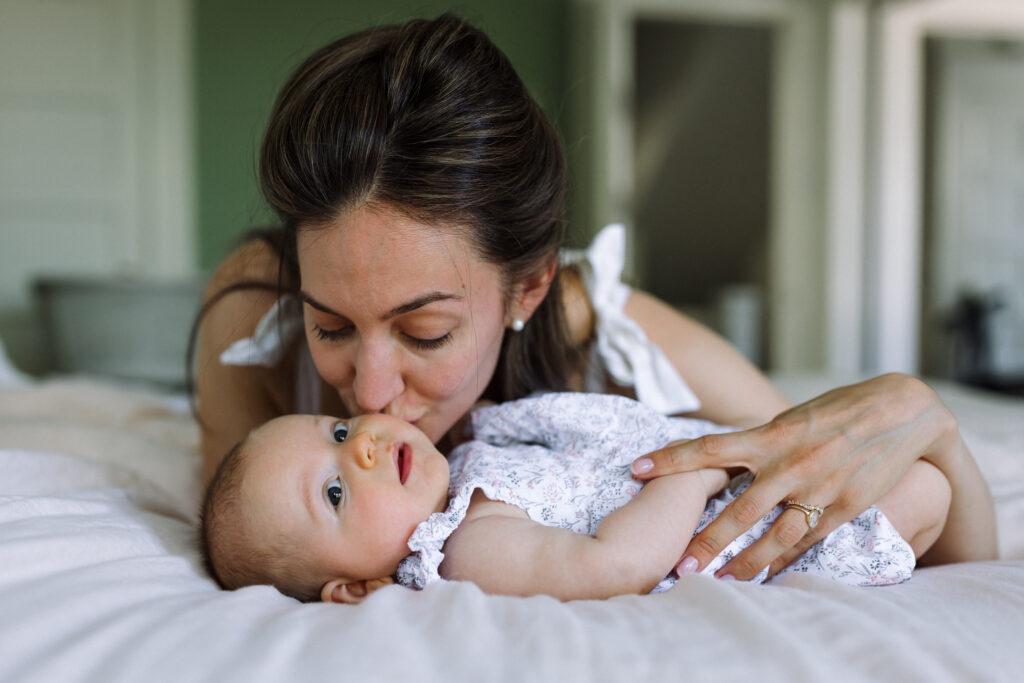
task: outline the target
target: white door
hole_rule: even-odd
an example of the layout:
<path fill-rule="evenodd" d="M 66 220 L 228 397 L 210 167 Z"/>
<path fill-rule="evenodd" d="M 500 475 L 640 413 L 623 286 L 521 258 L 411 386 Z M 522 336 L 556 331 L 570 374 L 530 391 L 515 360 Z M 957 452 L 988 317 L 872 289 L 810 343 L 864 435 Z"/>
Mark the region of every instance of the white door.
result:
<path fill-rule="evenodd" d="M 28 311 L 33 277 L 46 274 L 109 275 L 182 275 L 194 269 L 188 67 L 188 0 L 0 0 L 0 331 L 10 349 L 31 346 Z"/>
<path fill-rule="evenodd" d="M 1024 372 L 1024 44 L 968 40 L 942 41 L 935 49 L 935 98 L 934 173 L 928 280 L 926 284 L 923 356 L 937 372 L 952 356 L 948 335 L 942 333 L 941 324 L 955 308 L 959 297 L 970 292 L 994 307 L 989 318 L 990 370 L 1000 375 Z"/>

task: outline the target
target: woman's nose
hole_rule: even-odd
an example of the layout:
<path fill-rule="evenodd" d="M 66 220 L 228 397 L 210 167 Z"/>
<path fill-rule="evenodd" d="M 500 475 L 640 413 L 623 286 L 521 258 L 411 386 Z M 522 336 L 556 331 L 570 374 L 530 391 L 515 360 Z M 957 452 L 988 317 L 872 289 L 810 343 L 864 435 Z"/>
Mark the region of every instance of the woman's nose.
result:
<path fill-rule="evenodd" d="M 382 344 L 363 344 L 356 359 L 353 386 L 354 397 L 361 412 L 370 413 L 382 411 L 405 390 L 396 351 L 384 343 Z"/>

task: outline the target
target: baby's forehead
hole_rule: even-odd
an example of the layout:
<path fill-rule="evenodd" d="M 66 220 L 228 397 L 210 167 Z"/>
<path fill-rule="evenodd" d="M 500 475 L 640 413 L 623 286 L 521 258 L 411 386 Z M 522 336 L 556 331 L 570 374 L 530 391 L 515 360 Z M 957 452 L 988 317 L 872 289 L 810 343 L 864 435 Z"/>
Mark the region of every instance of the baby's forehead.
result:
<path fill-rule="evenodd" d="M 307 414 L 287 414 L 272 419 L 253 429 L 247 439 L 265 440 L 277 435 L 287 435 L 299 433 L 308 434 L 319 431 L 319 425 L 325 418 L 324 416 Z"/>
<path fill-rule="evenodd" d="M 314 444 L 321 431 L 321 417 L 312 415 L 286 415 L 267 422 L 251 431 L 242 442 L 243 455 L 250 460 L 259 460 L 260 456 L 269 452 L 277 456 L 293 450 L 309 447 Z"/>

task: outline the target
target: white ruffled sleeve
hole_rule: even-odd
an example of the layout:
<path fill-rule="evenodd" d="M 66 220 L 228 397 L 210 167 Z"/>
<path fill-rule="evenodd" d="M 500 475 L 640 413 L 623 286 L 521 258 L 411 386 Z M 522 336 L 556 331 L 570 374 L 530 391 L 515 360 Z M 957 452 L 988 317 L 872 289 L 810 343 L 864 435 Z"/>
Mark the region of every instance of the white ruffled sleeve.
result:
<path fill-rule="evenodd" d="M 302 313 L 300 300 L 293 296 L 285 296 L 278 299 L 259 321 L 253 335 L 236 341 L 221 354 L 220 361 L 222 365 L 275 367 L 298 334 L 302 332 Z"/>
<path fill-rule="evenodd" d="M 601 230 L 589 248 L 584 251 L 565 250 L 562 255 L 562 264 L 576 267 L 589 294 L 596 316 L 596 352 L 608 374 L 622 386 L 634 386 L 639 401 L 664 414 L 692 412 L 700 408 L 700 402 L 659 347 L 649 340 L 641 327 L 624 313 L 624 307 L 632 289 L 621 281 L 625 252 L 625 227 L 620 224 L 612 224 Z"/>

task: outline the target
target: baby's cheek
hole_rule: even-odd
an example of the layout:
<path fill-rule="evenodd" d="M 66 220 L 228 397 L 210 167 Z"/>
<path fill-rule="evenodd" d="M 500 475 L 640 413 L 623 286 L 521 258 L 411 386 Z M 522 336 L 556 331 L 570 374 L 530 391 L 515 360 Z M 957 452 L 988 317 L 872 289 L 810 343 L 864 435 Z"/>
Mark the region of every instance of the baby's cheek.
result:
<path fill-rule="evenodd" d="M 385 492 L 380 492 L 376 495 L 362 496 L 359 502 L 359 517 L 366 521 L 366 529 L 370 531 L 369 536 L 378 539 L 381 551 L 398 545 L 403 546 L 417 525 L 424 520 L 418 518 L 407 509 L 406 503 L 397 496 L 389 495 Z"/>

